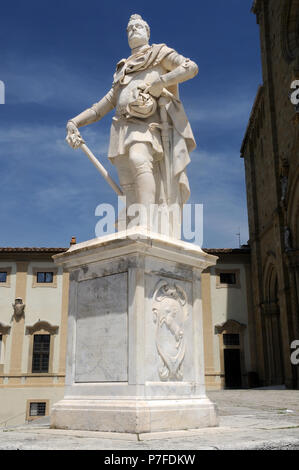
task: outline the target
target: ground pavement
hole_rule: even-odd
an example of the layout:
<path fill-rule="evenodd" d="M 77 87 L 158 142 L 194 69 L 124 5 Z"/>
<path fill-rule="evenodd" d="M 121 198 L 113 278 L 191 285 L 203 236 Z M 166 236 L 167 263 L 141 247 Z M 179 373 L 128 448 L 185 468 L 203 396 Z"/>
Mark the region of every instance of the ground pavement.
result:
<path fill-rule="evenodd" d="M 287 390 L 277 389 L 225 390 L 208 392 L 209 398 L 217 404 L 221 425 L 217 428 L 208 428 L 200 430 L 165 433 L 156 433 L 152 435 L 142 435 L 140 441 L 136 440 L 135 436 L 108 433 L 56 430 L 49 428 L 48 418 L 43 418 L 33 423 L 13 428 L 0 429 L 0 450 L 11 450 L 15 449 L 26 450 L 127 450 L 190 450 L 269 449 L 294 449 L 299 450 L 299 390 Z"/>

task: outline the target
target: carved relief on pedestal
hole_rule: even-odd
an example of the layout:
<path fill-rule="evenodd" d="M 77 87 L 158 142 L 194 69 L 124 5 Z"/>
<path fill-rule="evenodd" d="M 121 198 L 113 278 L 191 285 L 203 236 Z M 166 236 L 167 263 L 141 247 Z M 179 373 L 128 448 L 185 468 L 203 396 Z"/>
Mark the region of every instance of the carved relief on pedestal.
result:
<path fill-rule="evenodd" d="M 184 325 L 188 315 L 188 306 L 186 294 L 182 288 L 178 286 L 175 282 L 171 283 L 165 280 L 159 282 L 155 290 L 153 301 L 153 306 L 152 310 L 154 315 L 154 322 L 156 325 L 156 345 L 159 356 L 163 364 L 159 369 L 159 375 L 161 380 L 166 381 L 177 381 L 183 379 L 182 365 L 185 357 L 185 348 Z"/>

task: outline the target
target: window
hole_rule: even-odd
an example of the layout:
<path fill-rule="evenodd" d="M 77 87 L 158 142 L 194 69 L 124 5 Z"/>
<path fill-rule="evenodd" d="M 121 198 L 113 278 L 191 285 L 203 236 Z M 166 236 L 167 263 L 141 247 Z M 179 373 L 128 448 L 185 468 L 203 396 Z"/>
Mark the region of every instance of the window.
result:
<path fill-rule="evenodd" d="M 48 373 L 49 366 L 50 344 L 50 334 L 35 334 L 34 337 L 33 349 L 32 366 L 32 373 Z"/>
<path fill-rule="evenodd" d="M 220 272 L 219 277 L 220 275 L 220 283 L 223 284 L 236 284 L 236 273 L 230 272 L 232 273 L 226 272 Z"/>
<path fill-rule="evenodd" d="M 240 269 L 227 269 L 221 268 L 215 270 L 216 278 L 216 287 L 217 289 L 222 288 L 241 288 L 240 277 Z"/>
<path fill-rule="evenodd" d="M 26 326 L 25 333 L 26 335 L 30 335 L 29 344 L 29 350 L 27 366 L 27 370 L 29 374 L 51 374 L 53 371 L 53 360 L 55 337 L 56 336 L 60 327 L 52 325 L 45 321 L 39 321 L 31 326 Z M 29 403 L 28 405 L 28 417 L 29 415 Z"/>
<path fill-rule="evenodd" d="M 56 288 L 57 286 L 58 268 L 55 267 L 50 265 L 43 265 L 39 266 L 33 266 L 32 269 L 32 287 L 35 288 Z"/>
<path fill-rule="evenodd" d="M 53 283 L 54 272 L 37 272 L 37 283 Z"/>
<path fill-rule="evenodd" d="M 10 288 L 10 282 L 12 267 L 8 267 L 4 265 L 3 264 L 0 268 L 0 287 Z"/>
<path fill-rule="evenodd" d="M 50 401 L 48 399 L 42 398 L 36 398 L 32 397 L 31 399 L 27 400 L 26 407 L 26 420 L 29 421 L 33 421 L 43 416 L 48 416 L 49 414 Z"/>
<path fill-rule="evenodd" d="M 240 344 L 240 338 L 239 334 L 223 334 L 223 344 L 226 346 L 239 346 Z"/>
<path fill-rule="evenodd" d="M 45 416 L 46 414 L 46 402 L 31 402 L 30 405 L 29 416 L 32 417 L 41 416 Z"/>
<path fill-rule="evenodd" d="M 0 322 L 0 374 L 3 375 L 4 373 L 5 353 L 6 353 L 5 348 L 5 346 L 8 334 L 10 333 L 11 327 L 9 326 L 7 326 Z"/>

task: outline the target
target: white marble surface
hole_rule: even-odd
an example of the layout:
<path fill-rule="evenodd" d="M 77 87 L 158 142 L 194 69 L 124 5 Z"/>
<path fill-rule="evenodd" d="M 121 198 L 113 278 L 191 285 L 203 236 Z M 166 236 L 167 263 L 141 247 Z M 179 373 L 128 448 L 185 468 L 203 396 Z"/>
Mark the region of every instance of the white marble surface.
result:
<path fill-rule="evenodd" d="M 86 280 L 79 283 L 77 293 L 77 323 L 75 365 L 75 382 L 119 382 L 128 380 L 128 342 L 127 327 L 128 323 L 127 316 L 127 273 L 121 273 L 93 279 Z"/>
<path fill-rule="evenodd" d="M 142 433 L 212 426 L 218 425 L 215 407 L 205 396 L 201 289 L 201 271 L 216 261 L 215 257 L 207 255 L 195 246 L 158 236 L 152 238 L 136 230 L 135 237 L 121 235 L 95 240 L 73 247 L 63 255 L 55 256 L 56 261 L 70 271 L 70 302 L 69 313 L 67 367 L 65 398 L 53 407 L 51 420 L 52 426 L 60 428 Z"/>
<path fill-rule="evenodd" d="M 205 427 L 218 426 L 218 420 L 217 413 L 214 404 L 207 398 L 202 399 L 184 400 L 154 400 L 150 401 L 146 400 L 142 401 L 116 400 L 89 400 L 85 399 L 77 400 L 65 400 L 55 405 L 51 418 L 51 428 L 76 429 L 94 431 L 133 433 L 137 434 L 172 430 L 193 429 Z"/>
<path fill-rule="evenodd" d="M 131 50 L 127 59 L 121 59 L 117 64 L 112 87 L 102 99 L 67 122 L 67 135 L 66 140 L 71 147 L 76 148 L 81 147 L 88 154 L 106 180 L 109 181 L 107 170 L 101 169 L 94 156 L 90 152 L 79 132 L 78 128 L 98 121 L 115 108 L 116 112 L 112 121 L 108 157 L 117 168 L 121 189 L 127 200 L 127 222 L 136 225 L 134 204 L 141 204 L 147 219 L 145 225 L 152 228 L 155 218 L 150 214 L 154 204 L 176 215 L 166 227 L 160 226 L 158 232 L 168 233 L 176 238 L 180 238 L 181 208 L 189 200 L 190 190 L 186 169 L 190 162 L 190 153 L 195 149 L 196 145 L 192 130 L 179 96 L 179 86 L 184 82 L 195 77 L 199 71 L 196 63 L 164 44 L 150 44 L 150 28 L 140 15 L 133 14 L 127 26 L 128 43 Z M 178 211 L 173 211 L 173 206 L 177 206 Z M 158 165 L 151 164 L 158 159 Z"/>
<path fill-rule="evenodd" d="M 202 250 L 200 246 L 152 232 L 143 227 L 134 228 L 96 238 L 71 246 L 67 252 L 52 256 L 55 262 L 62 265 L 67 269 L 92 263 L 111 259 L 111 256 L 116 257 L 127 256 L 133 253 L 150 253 L 155 258 L 155 262 L 165 263 L 173 261 L 183 270 L 191 266 L 203 269 L 216 264 L 217 257 L 206 253 Z"/>
<path fill-rule="evenodd" d="M 194 375 L 193 358 L 192 353 L 193 347 L 192 324 L 192 286 L 191 282 L 185 282 L 180 279 L 175 280 L 166 276 L 162 277 L 152 273 L 145 276 L 145 328 L 147 332 L 145 346 L 145 356 L 146 380 L 149 382 L 192 382 Z M 154 303 L 153 298 L 157 287 L 162 280 L 169 285 L 177 285 L 186 293 L 187 303 L 184 307 L 184 312 L 185 316 L 181 318 L 183 314 L 183 310 L 175 300 L 165 299 L 161 302 L 161 308 L 156 316 L 153 310 L 158 307 L 158 303 Z M 180 348 L 183 356 L 181 368 L 182 378 L 176 377 L 161 379 L 159 372 L 163 364 L 161 354 L 170 359 L 178 354 Z M 173 326 L 179 328 L 182 332 L 182 341 L 177 340 L 176 336 L 167 325 L 166 321 L 161 318 L 168 308 L 168 315 L 172 315 Z M 156 317 L 160 315 L 161 326 L 159 326 Z M 178 309 L 178 315 L 175 314 L 174 309 Z M 162 351 L 160 354 L 158 348 Z"/>

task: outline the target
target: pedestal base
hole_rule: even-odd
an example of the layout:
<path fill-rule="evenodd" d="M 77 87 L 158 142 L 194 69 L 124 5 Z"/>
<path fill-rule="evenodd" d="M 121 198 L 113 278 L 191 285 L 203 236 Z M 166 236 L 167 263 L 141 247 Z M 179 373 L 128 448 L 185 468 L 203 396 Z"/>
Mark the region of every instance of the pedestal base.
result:
<path fill-rule="evenodd" d="M 55 428 L 137 434 L 166 431 L 194 429 L 219 425 L 215 407 L 205 395 L 201 286 L 201 271 L 214 264 L 217 258 L 205 253 L 197 246 L 137 229 L 130 232 L 119 233 L 73 246 L 65 253 L 54 256 L 55 263 L 62 264 L 70 273 L 70 294 L 66 385 L 64 399 L 53 407 L 51 417 L 51 427 Z"/>
<path fill-rule="evenodd" d="M 131 400 L 63 400 L 53 407 L 51 418 L 51 428 L 111 432 L 138 434 L 174 430 L 183 430 L 209 427 L 218 425 L 218 419 L 214 404 L 207 398 L 202 399 L 154 400 L 147 401 Z"/>

